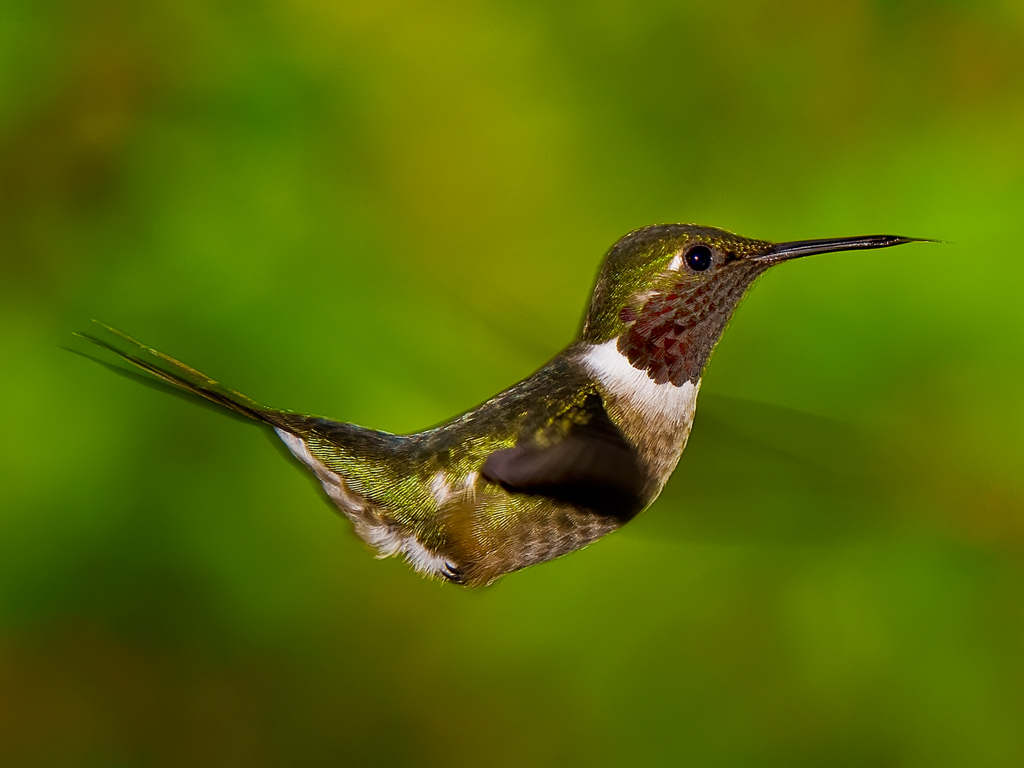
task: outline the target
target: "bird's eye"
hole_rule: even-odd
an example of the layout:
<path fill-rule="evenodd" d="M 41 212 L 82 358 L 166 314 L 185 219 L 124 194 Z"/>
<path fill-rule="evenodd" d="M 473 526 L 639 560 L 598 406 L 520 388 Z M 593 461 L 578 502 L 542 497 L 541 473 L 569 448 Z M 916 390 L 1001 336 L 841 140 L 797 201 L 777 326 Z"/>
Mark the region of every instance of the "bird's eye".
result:
<path fill-rule="evenodd" d="M 712 265 L 712 252 L 708 247 L 701 245 L 696 245 L 689 249 L 684 256 L 686 265 L 693 271 L 698 272 L 707 270 Z"/>

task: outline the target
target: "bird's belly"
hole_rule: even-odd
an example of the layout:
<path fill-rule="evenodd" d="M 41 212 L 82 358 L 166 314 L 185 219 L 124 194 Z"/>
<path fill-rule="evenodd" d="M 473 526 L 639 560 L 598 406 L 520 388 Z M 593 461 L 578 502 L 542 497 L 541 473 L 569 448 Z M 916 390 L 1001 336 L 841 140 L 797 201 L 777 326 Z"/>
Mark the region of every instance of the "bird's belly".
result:
<path fill-rule="evenodd" d="M 464 583 L 475 586 L 489 584 L 505 574 L 553 559 L 586 546 L 621 526 L 622 521 L 610 516 L 596 514 L 574 506 L 530 495 L 511 494 L 499 488 L 478 497 L 473 508 L 455 507 L 443 511 L 441 516 L 446 537 L 445 551 L 448 559 L 460 569 Z"/>
<path fill-rule="evenodd" d="M 357 535 L 375 549 L 379 557 L 401 556 L 414 568 L 425 575 L 473 586 L 487 585 L 507 573 L 547 561 L 584 547 L 622 525 L 621 520 L 538 495 L 513 493 L 483 479 L 475 472 L 461 479 L 446 478 L 440 472 L 430 483 L 431 510 L 389 509 L 353 491 L 346 479 L 312 455 L 302 439 L 283 430 L 276 430 L 290 451 L 312 471 L 340 512 L 353 523 Z"/>

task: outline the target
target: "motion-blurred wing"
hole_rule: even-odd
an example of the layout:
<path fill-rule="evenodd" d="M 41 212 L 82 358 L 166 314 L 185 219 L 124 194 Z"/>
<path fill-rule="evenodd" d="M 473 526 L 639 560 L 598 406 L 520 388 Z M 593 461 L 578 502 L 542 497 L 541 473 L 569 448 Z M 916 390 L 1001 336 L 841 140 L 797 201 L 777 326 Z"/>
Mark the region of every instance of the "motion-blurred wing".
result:
<path fill-rule="evenodd" d="M 581 406 L 572 409 L 551 425 L 522 434 L 514 447 L 494 452 L 486 460 L 481 471 L 483 477 L 513 492 L 543 495 L 626 522 L 642 510 L 644 477 L 636 451 L 608 416 L 598 395 L 590 393 Z"/>

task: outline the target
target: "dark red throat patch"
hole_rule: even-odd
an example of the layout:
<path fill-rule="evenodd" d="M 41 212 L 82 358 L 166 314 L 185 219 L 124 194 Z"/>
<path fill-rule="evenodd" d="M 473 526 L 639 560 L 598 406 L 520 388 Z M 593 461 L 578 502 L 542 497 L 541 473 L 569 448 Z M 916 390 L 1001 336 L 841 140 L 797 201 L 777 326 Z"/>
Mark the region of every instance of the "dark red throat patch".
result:
<path fill-rule="evenodd" d="M 670 383 L 679 386 L 688 381 L 696 382 L 700 377 L 713 349 L 736 307 L 751 284 L 764 270 L 750 264 L 747 269 L 734 271 L 729 278 L 678 282 L 669 292 L 653 296 L 638 310 L 626 306 L 619 315 L 623 322 L 633 324 L 619 337 L 618 348 L 636 368 L 646 371 L 656 384 Z"/>

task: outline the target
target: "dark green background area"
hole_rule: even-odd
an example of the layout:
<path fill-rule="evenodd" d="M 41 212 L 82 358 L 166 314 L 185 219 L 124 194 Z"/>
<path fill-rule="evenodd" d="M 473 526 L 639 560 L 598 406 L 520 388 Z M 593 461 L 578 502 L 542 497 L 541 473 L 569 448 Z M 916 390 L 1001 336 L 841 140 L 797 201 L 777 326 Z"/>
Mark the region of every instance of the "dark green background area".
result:
<path fill-rule="evenodd" d="M 471 3 L 467 2 L 11 2 L 0 5 L 0 478 L 0 764 L 16 766 L 152 766 L 373 765 L 1018 766 L 1024 764 L 1024 397 L 1021 223 L 1024 219 L 1024 4 L 1004 2 Z M 473 592 L 420 579 L 397 561 L 375 561 L 300 469 L 255 428 L 138 385 L 62 348 L 94 353 L 70 334 L 101 318 L 268 404 L 404 432 L 442 421 L 530 373 L 575 333 L 601 254 L 630 228 L 663 221 L 695 221 L 774 241 L 886 232 L 950 241 L 806 259 L 771 271 L 739 310 L 707 372 L 691 446 L 664 495 L 640 520 L 588 549 Z"/>

